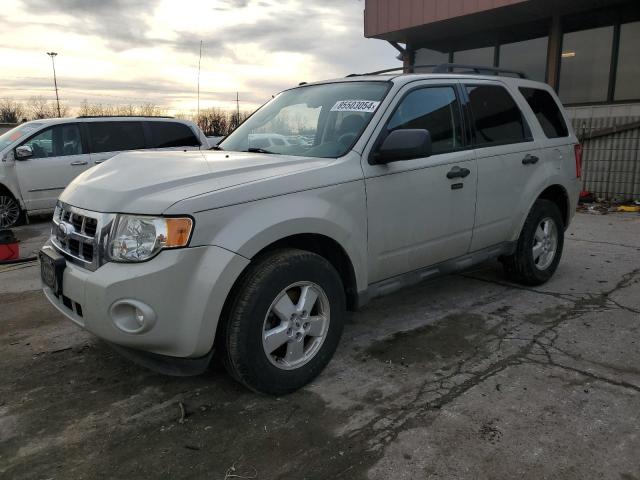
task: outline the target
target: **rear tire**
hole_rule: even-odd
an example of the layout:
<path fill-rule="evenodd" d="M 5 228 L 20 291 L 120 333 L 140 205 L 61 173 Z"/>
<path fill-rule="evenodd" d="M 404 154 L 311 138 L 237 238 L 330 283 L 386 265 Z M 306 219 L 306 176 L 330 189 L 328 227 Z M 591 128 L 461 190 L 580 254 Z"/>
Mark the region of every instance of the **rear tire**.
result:
<path fill-rule="evenodd" d="M 526 220 L 517 243 L 516 250 L 512 255 L 501 258 L 507 278 L 515 282 L 530 286 L 540 285 L 546 282 L 552 277 L 556 270 L 562 255 L 564 240 L 564 225 L 560 211 L 555 203 L 548 200 L 538 199 L 534 204 Z"/>
<path fill-rule="evenodd" d="M 18 201 L 8 192 L 4 189 L 0 189 L 0 229 L 13 227 L 19 225 L 24 217 L 23 212 Z"/>
<path fill-rule="evenodd" d="M 343 285 L 340 276 L 328 261 L 321 256 L 305 251 L 293 249 L 285 249 L 269 253 L 259 259 L 243 274 L 227 313 L 226 321 L 221 330 L 218 344 L 223 350 L 221 354 L 226 368 L 230 375 L 248 388 L 261 393 L 281 395 L 295 391 L 313 380 L 327 365 L 335 352 L 342 334 L 346 303 Z"/>

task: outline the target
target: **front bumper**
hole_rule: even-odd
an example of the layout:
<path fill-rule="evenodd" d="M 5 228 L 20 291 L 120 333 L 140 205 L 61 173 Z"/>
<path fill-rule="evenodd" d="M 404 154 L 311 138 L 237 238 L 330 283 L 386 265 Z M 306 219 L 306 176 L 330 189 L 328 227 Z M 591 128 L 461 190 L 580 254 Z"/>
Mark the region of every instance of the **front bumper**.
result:
<path fill-rule="evenodd" d="M 95 271 L 90 271 L 68 261 L 63 274 L 63 294 L 57 298 L 49 287 L 43 287 L 45 295 L 56 308 L 71 320 L 97 336 L 111 343 L 125 347 L 170 357 L 195 358 L 206 356 L 211 351 L 219 317 L 226 299 L 235 281 L 249 262 L 246 258 L 215 246 L 198 247 L 164 251 L 152 260 L 137 264 L 107 263 Z M 150 327 L 139 333 L 129 333 L 116 326 L 113 306 L 124 302 L 130 302 L 150 307 L 155 319 Z"/>

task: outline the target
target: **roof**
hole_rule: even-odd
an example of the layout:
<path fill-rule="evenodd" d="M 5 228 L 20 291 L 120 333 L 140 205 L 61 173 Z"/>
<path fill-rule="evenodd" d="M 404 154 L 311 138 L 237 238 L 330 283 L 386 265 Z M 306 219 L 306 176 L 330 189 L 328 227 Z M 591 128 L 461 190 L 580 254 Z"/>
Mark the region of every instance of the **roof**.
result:
<path fill-rule="evenodd" d="M 80 116 L 78 117 L 51 118 L 31 120 L 20 125 L 30 124 L 49 125 L 75 122 L 110 121 L 125 121 L 138 120 L 169 121 L 190 124 L 194 123 L 192 121 L 179 119 L 171 117 L 147 116 Z"/>
<path fill-rule="evenodd" d="M 536 81 L 524 78 L 520 78 L 508 76 L 469 74 L 468 73 L 404 73 L 400 74 L 390 74 L 372 75 L 368 74 L 351 76 L 344 78 L 331 79 L 309 83 L 293 88 L 304 88 L 308 86 L 336 83 L 353 82 L 390 82 L 397 85 L 402 85 L 419 80 L 440 80 L 444 79 L 459 80 L 467 80 L 471 79 L 475 80 L 500 81 L 506 84 L 514 84 L 520 86 L 524 85 L 549 87 L 546 83 Z"/>

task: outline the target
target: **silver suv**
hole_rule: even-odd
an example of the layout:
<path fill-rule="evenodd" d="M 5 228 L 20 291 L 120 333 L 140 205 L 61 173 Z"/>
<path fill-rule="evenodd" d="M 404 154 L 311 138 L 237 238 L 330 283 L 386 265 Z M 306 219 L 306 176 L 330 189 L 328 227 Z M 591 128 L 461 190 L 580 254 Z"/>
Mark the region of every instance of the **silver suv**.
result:
<path fill-rule="evenodd" d="M 332 357 L 340 340 L 346 309 L 354 309 L 377 297 L 436 275 L 461 270 L 489 258 L 500 258 L 510 279 L 529 285 L 545 283 L 557 269 L 563 247 L 563 236 L 575 210 L 580 184 L 581 150 L 554 92 L 546 84 L 506 76 L 445 73 L 359 76 L 304 85 L 282 92 L 259 110 L 211 152 L 147 152 L 123 154 L 78 176 L 60 197 L 49 244 L 40 252 L 45 295 L 62 313 L 136 361 L 160 371 L 177 374 L 202 373 L 215 355 L 221 359 L 232 376 L 253 390 L 281 395 L 302 387 L 320 373 Z M 266 147 L 252 143 L 266 134 L 282 135 L 295 141 Z"/>

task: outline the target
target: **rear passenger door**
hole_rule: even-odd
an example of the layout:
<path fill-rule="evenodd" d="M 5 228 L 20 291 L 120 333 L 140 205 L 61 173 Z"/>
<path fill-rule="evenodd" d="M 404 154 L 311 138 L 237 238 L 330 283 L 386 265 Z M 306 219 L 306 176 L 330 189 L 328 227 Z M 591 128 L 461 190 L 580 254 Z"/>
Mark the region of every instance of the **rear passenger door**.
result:
<path fill-rule="evenodd" d="M 98 164 L 124 151 L 136 150 L 148 148 L 146 143 L 142 121 L 104 121 L 86 122 L 87 127 L 91 152 L 91 158 L 92 164 Z"/>
<path fill-rule="evenodd" d="M 167 150 L 190 149 L 196 149 L 200 147 L 200 142 L 190 127 L 183 123 L 167 121 L 149 121 L 144 123 L 148 130 L 151 141 L 151 148 Z"/>
<path fill-rule="evenodd" d="M 514 240 L 514 234 L 520 227 L 523 216 L 523 205 L 529 205 L 529 198 L 532 194 L 531 183 L 541 166 L 540 153 L 531 133 L 531 129 L 523 114 L 522 109 L 506 85 L 496 81 L 470 80 L 463 82 L 466 95 L 469 115 L 472 126 L 478 173 L 476 216 L 471 251 L 476 251 L 508 241 Z"/>

